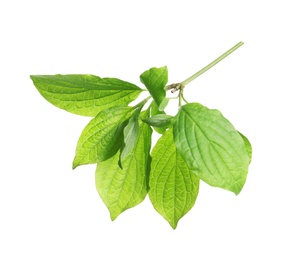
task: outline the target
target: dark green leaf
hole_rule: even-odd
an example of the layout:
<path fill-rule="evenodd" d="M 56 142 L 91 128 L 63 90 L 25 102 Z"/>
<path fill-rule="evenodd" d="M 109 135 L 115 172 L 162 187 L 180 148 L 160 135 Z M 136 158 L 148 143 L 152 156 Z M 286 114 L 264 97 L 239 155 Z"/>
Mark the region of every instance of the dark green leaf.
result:
<path fill-rule="evenodd" d="M 203 180 L 210 185 L 226 189 L 232 191 L 236 194 L 240 192 L 245 182 L 248 171 L 249 160 L 243 140 L 239 133 L 235 129 L 231 123 L 217 110 L 211 110 L 197 103 L 191 103 L 183 106 L 178 113 L 174 121 L 174 140 L 177 148 L 191 170 L 192 170 Z"/>
<path fill-rule="evenodd" d="M 87 116 L 96 116 L 101 111 L 107 108 L 118 105 L 127 105 L 132 101 L 138 97 L 142 90 L 133 84 L 114 78 L 102 78 L 92 75 L 35 75 L 30 76 L 34 84 L 43 97 L 52 104 L 60 108 L 75 114 Z"/>
<path fill-rule="evenodd" d="M 110 216 L 112 220 L 116 219 L 119 214 L 127 209 L 131 208 L 143 201 L 147 193 L 148 189 L 147 185 L 149 170 L 151 139 L 152 130 L 147 124 L 140 122 L 140 129 L 137 141 L 133 149 L 122 161 L 123 169 L 119 168 L 118 161 L 119 153 L 108 160 L 97 164 L 96 175 L 96 186 L 99 194 L 103 201 L 110 211 Z"/>
<path fill-rule="evenodd" d="M 165 115 L 165 112 L 164 111 L 160 111 L 158 108 L 158 107 L 154 100 L 151 104 L 150 108 L 151 112 L 151 117 L 158 115 Z M 166 131 L 167 127 L 154 127 L 154 129 L 157 133 L 162 134 Z"/>
<path fill-rule="evenodd" d="M 168 129 L 158 141 L 152 151 L 152 160 L 150 176 L 150 186 L 149 197 L 155 209 L 168 221 L 171 226 L 175 229 L 179 220 L 192 208 L 198 195 L 199 183 L 199 178 L 191 171 L 189 169 L 182 157 L 176 149 L 173 139 L 172 129 Z"/>
<path fill-rule="evenodd" d="M 156 103 L 158 107 L 159 107 L 161 103 L 164 99 L 166 95 L 166 92 L 164 88 L 166 85 L 168 81 L 168 71 L 166 66 L 159 68 L 152 68 L 146 71 L 140 75 L 140 79 L 141 81 L 146 87 L 149 91 Z"/>
<path fill-rule="evenodd" d="M 100 162 L 108 159 L 117 153 L 120 147 L 123 143 L 123 130 L 133 113 L 133 108 L 131 107 L 115 106 L 102 111 L 96 117 L 92 119 L 89 123 L 84 129 L 79 139 L 76 150 L 76 155 L 73 164 L 73 169 L 80 165 Z"/>
<path fill-rule="evenodd" d="M 152 126 L 157 127 L 166 127 L 170 125 L 173 117 L 169 115 L 163 114 L 159 114 L 154 116 L 153 116 L 144 120 L 146 123 Z"/>

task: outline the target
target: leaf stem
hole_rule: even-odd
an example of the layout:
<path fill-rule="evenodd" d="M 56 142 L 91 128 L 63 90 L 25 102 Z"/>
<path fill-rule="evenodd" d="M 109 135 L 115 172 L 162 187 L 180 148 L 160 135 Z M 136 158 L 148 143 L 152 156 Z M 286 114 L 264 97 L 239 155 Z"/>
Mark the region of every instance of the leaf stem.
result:
<path fill-rule="evenodd" d="M 142 108 L 147 102 L 151 97 L 152 99 L 152 96 L 149 96 L 143 100 L 134 106 L 133 105 L 133 109 L 140 108 L 138 107 Z"/>
<path fill-rule="evenodd" d="M 183 89 L 181 94 L 182 98 L 185 103 L 190 103 L 185 99 L 183 91 L 185 89 Z"/>
<path fill-rule="evenodd" d="M 222 60 L 237 49 L 245 43 L 242 42 L 240 42 L 227 51 L 220 56 L 209 64 L 196 73 L 191 76 L 179 84 L 185 86 L 192 81 L 198 77 L 211 68 Z"/>
<path fill-rule="evenodd" d="M 178 109 L 180 109 L 182 105 L 182 90 L 181 88 L 178 96 Z"/>

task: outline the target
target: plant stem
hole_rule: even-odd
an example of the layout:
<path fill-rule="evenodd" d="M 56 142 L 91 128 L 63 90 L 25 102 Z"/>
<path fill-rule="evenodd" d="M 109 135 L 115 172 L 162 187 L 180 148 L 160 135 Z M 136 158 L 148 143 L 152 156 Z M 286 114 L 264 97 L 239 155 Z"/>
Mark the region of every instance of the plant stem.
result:
<path fill-rule="evenodd" d="M 234 46 L 223 54 L 209 64 L 193 75 L 182 82 L 180 84 L 184 86 L 185 86 L 192 81 L 198 77 L 211 68 L 222 60 L 237 49 L 245 43 L 242 42 L 240 42 Z"/>

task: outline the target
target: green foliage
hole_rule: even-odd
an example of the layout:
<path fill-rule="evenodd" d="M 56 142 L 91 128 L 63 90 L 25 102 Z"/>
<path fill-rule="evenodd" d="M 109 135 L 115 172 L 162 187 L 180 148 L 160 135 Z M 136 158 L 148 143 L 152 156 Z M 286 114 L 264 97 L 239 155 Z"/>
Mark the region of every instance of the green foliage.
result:
<path fill-rule="evenodd" d="M 119 214 L 125 210 L 135 206 L 143 201 L 148 191 L 147 183 L 149 174 L 149 171 L 151 139 L 152 129 L 146 124 L 139 120 L 139 124 L 140 128 L 138 134 L 135 146 L 133 148 L 122 161 L 122 168 L 120 168 L 118 164 L 119 152 L 111 158 L 97 164 L 96 175 L 96 183 L 97 191 L 110 212 L 110 216 L 112 220 L 116 219 Z"/>
<path fill-rule="evenodd" d="M 98 113 L 107 108 L 118 105 L 127 105 L 138 97 L 142 90 L 135 85 L 115 78 L 102 78 L 92 75 L 32 75 L 31 78 L 37 89 L 45 99 L 54 105 L 62 109 L 64 109 L 72 113 L 85 116 L 96 116 Z"/>
<path fill-rule="evenodd" d="M 151 117 L 154 117 L 158 115 L 165 115 L 167 114 L 163 111 L 160 111 L 155 101 L 153 101 L 150 106 L 150 111 Z M 153 127 L 153 128 L 157 133 L 162 134 L 166 131 L 167 127 Z"/>
<path fill-rule="evenodd" d="M 166 127 L 170 126 L 172 118 L 173 118 L 172 116 L 164 114 L 158 114 L 156 115 L 151 117 L 144 120 L 145 122 L 154 127 Z"/>
<path fill-rule="evenodd" d="M 217 110 L 210 109 L 198 103 L 188 103 L 182 106 L 184 100 L 183 93 L 184 86 L 223 59 L 242 44 L 241 42 L 200 71 L 181 83 L 173 84 L 166 86 L 168 79 L 168 67 L 152 68 L 141 74 L 140 79 L 151 95 L 134 106 L 127 106 L 136 99 L 142 90 L 133 84 L 114 78 L 102 78 L 91 75 L 58 75 L 30 76 L 34 84 L 43 97 L 55 106 L 76 114 L 94 117 L 83 130 L 77 144 L 76 153 L 73 163 L 73 169 L 80 165 L 97 163 L 96 174 L 96 188 L 101 198 L 109 210 L 111 219 L 115 219 L 124 211 L 135 206 L 143 201 L 147 194 L 157 212 L 168 221 L 172 228 L 176 228 L 179 220 L 192 208 L 198 195 L 200 179 L 210 185 L 232 191 L 236 194 L 240 193 L 246 180 L 248 169 L 252 156 L 252 148 L 248 139 L 236 130 L 234 126 Z M 163 111 L 168 104 L 169 99 L 166 95 L 166 89 L 173 93 L 178 91 L 179 109 L 177 115 L 168 115 Z M 154 146 L 150 156 L 152 133 L 152 128 L 162 135 Z M 144 106 L 152 98 L 150 105 Z"/>
<path fill-rule="evenodd" d="M 251 144 L 248 139 L 248 138 L 245 137 L 242 133 L 238 132 L 242 138 L 243 139 L 246 151 L 249 157 L 249 163 L 251 162 L 252 158 L 252 148 Z"/>
<path fill-rule="evenodd" d="M 134 148 L 138 139 L 139 133 L 139 122 L 138 122 L 140 111 L 142 109 L 137 109 L 129 120 L 127 125 L 124 129 L 123 134 L 124 132 L 124 142 L 121 150 L 120 157 L 119 166 L 122 167 L 122 162 L 126 157 Z"/>
<path fill-rule="evenodd" d="M 114 155 L 120 148 L 123 143 L 123 130 L 126 125 L 128 120 L 133 114 L 133 108 L 131 107 L 115 106 L 102 111 L 93 119 L 90 122 L 83 130 L 77 144 L 76 153 L 73 163 L 73 169 L 80 165 L 101 162 L 108 159 Z"/>
<path fill-rule="evenodd" d="M 222 116 L 218 110 L 211 110 L 197 103 L 190 103 L 181 107 L 174 121 L 174 141 L 178 150 L 188 165 L 197 175 L 201 179 L 212 186 L 223 188 L 232 191 L 236 194 L 239 194 L 245 182 L 248 171 L 249 159 L 244 143 L 243 139 L 230 122 Z"/>
<path fill-rule="evenodd" d="M 168 71 L 166 66 L 163 67 L 159 68 L 152 68 L 146 71 L 140 75 L 140 79 L 142 83 L 146 86 L 157 105 L 160 109 L 160 110 L 164 110 L 160 108 L 161 103 L 163 102 L 166 95 L 165 87 L 168 81 Z M 165 101 L 164 104 L 165 106 Z"/>
<path fill-rule="evenodd" d="M 180 218 L 184 216 L 193 206 L 197 197 L 199 188 L 199 178 L 190 170 L 175 146 L 173 139 L 172 129 L 168 129 L 158 141 L 152 151 L 152 160 L 150 178 L 150 186 L 149 197 L 154 207 L 169 223 L 175 229 Z"/>

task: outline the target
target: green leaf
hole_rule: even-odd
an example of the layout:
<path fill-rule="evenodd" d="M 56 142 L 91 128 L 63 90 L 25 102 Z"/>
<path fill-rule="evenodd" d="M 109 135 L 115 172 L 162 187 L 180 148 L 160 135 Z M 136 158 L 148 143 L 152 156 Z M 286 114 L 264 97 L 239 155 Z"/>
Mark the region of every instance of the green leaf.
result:
<path fill-rule="evenodd" d="M 153 116 L 144 120 L 146 123 L 152 126 L 157 127 L 166 127 L 170 125 L 173 117 L 169 115 L 163 114 L 159 114 L 154 116 Z"/>
<path fill-rule="evenodd" d="M 147 161 L 146 181 L 147 185 L 147 191 L 149 191 L 149 178 L 150 170 L 152 159 L 152 158 L 149 153 L 148 148 L 150 151 L 151 147 L 152 133 L 152 128 L 147 125 L 146 123 L 142 122 L 144 119 L 149 117 L 150 113 L 150 108 L 149 108 L 146 110 L 141 112 L 140 115 L 140 120 L 142 123 L 143 124 L 139 123 L 143 126 L 144 124 L 145 129 L 149 129 L 149 137 L 146 137 L 148 138 L 144 140 L 148 140 L 147 143 L 149 146 L 150 147 L 144 146 L 146 147 L 144 151 L 145 154 L 149 154 L 149 157 Z"/>
<path fill-rule="evenodd" d="M 101 111 L 107 108 L 118 105 L 127 105 L 138 97 L 142 90 L 133 84 L 114 78 L 102 78 L 92 75 L 32 75 L 31 78 L 37 89 L 45 99 L 55 106 L 75 114 L 86 116 L 96 116 Z"/>
<path fill-rule="evenodd" d="M 150 106 L 151 114 L 150 112 L 151 116 L 152 117 L 157 115 L 161 115 L 161 114 L 165 115 L 165 112 L 164 111 L 160 111 L 158 108 L 157 104 L 153 101 Z M 154 127 L 154 129 L 157 133 L 162 134 L 166 131 L 167 127 Z"/>
<path fill-rule="evenodd" d="M 120 168 L 118 164 L 118 159 L 119 153 L 108 160 L 97 164 L 96 175 L 96 187 L 99 194 L 103 201 L 110 211 L 110 216 L 112 220 L 116 219 L 118 215 L 127 209 L 131 208 L 143 201 L 147 193 L 148 189 L 147 185 L 149 170 L 151 139 L 152 130 L 147 124 L 140 122 L 140 129 L 137 141 L 133 149 L 122 161 L 123 169 Z"/>
<path fill-rule="evenodd" d="M 123 130 L 133 113 L 133 108 L 131 107 L 115 106 L 102 111 L 96 117 L 92 119 L 89 123 L 84 129 L 78 141 L 76 151 L 76 155 L 73 164 L 73 169 L 80 165 L 100 162 L 106 160 L 115 155 L 123 143 Z"/>
<path fill-rule="evenodd" d="M 175 229 L 179 220 L 192 208 L 197 198 L 199 187 L 199 178 L 190 170 L 180 154 L 176 149 L 173 139 L 172 129 L 168 129 L 158 141 L 152 151 L 152 160 L 150 176 L 150 186 L 149 197 L 154 207 L 169 223 L 173 229 Z"/>
<path fill-rule="evenodd" d="M 168 71 L 166 66 L 159 68 L 152 68 L 146 71 L 140 75 L 140 79 L 141 81 L 146 87 L 149 91 L 157 105 L 159 107 L 166 95 L 166 92 L 164 88 L 166 85 L 168 81 Z"/>
<path fill-rule="evenodd" d="M 129 120 L 127 125 L 124 129 L 124 142 L 120 155 L 119 166 L 122 167 L 122 165 L 121 163 L 126 157 L 133 149 L 137 141 L 139 134 L 139 124 L 138 120 L 141 109 L 141 108 L 137 109 L 136 109 L 133 115 Z"/>
<path fill-rule="evenodd" d="M 201 179 L 210 185 L 226 189 L 232 191 L 236 194 L 239 194 L 245 182 L 248 171 L 249 158 L 242 138 L 229 121 L 217 110 L 211 110 L 197 103 L 190 103 L 181 107 L 174 121 L 174 140 L 178 150 L 188 165 L 190 169 L 194 171 Z"/>
<path fill-rule="evenodd" d="M 251 144 L 248 139 L 248 138 L 243 135 L 243 134 L 238 131 L 238 132 L 242 138 L 243 139 L 246 151 L 250 159 L 249 162 L 250 163 L 252 159 L 252 148 Z"/>

